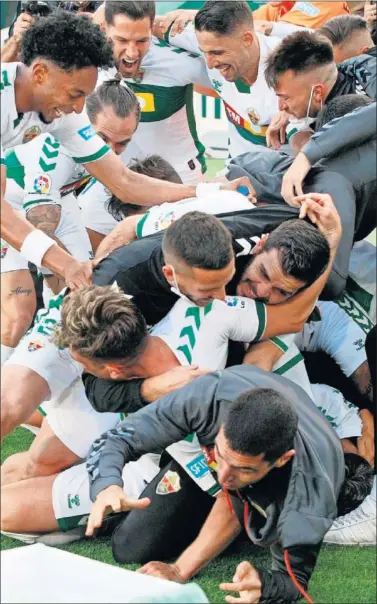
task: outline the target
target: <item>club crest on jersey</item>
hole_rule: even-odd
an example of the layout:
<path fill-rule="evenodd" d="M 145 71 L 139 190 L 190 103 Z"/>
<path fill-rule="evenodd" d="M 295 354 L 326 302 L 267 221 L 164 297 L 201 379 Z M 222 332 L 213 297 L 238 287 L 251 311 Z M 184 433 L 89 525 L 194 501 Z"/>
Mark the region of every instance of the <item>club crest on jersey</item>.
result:
<path fill-rule="evenodd" d="M 177 472 L 168 471 L 161 480 L 158 484 L 156 489 L 156 493 L 160 495 L 166 495 L 171 494 L 177 492 L 181 489 L 180 478 Z"/>
<path fill-rule="evenodd" d="M 38 174 L 34 180 L 33 187 L 33 192 L 36 193 L 43 194 L 47 194 L 50 192 L 51 188 L 51 179 L 49 175 L 45 174 Z"/>
<path fill-rule="evenodd" d="M 39 126 L 32 126 L 32 127 L 26 130 L 25 131 L 23 137 L 22 144 L 24 144 L 30 141 L 35 138 L 39 135 L 41 134 L 41 130 Z"/>
<path fill-rule="evenodd" d="M 251 122 L 255 125 L 259 124 L 260 120 L 260 116 L 259 115 L 254 108 L 251 108 L 247 109 L 248 116 Z"/>
<path fill-rule="evenodd" d="M 145 70 L 143 69 L 139 69 L 139 70 L 135 75 L 133 78 L 134 82 L 138 84 L 139 84 L 143 81 L 145 73 Z"/>
<path fill-rule="evenodd" d="M 28 345 L 28 351 L 31 352 L 39 350 L 44 348 L 45 346 L 45 345 L 41 340 L 38 340 L 34 341 L 30 341 Z"/>

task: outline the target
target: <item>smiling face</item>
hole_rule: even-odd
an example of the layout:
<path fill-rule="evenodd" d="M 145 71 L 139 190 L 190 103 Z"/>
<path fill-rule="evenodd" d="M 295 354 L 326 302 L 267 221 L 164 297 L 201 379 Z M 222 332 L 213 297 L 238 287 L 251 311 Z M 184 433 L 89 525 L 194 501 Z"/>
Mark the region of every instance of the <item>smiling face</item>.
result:
<path fill-rule="evenodd" d="M 139 20 L 132 20 L 125 15 L 116 14 L 112 24 L 106 24 L 106 33 L 113 46 L 113 55 L 115 64 L 118 70 L 124 78 L 133 78 L 139 72 L 142 60 L 150 48 L 152 37 L 152 25 L 149 16 Z"/>
<path fill-rule="evenodd" d="M 37 59 L 31 66 L 33 90 L 33 95 L 35 102 L 35 110 L 40 113 L 46 122 L 50 122 L 67 114 L 74 113 L 81 113 L 84 107 L 86 97 L 93 92 L 97 81 L 98 72 L 96 67 L 88 67 L 68 72 L 63 70 L 53 63 L 49 61 L 41 60 Z"/>
<path fill-rule="evenodd" d="M 273 248 L 266 252 L 262 250 L 254 255 L 245 270 L 237 287 L 237 295 L 265 302 L 269 304 L 278 304 L 285 301 L 297 293 L 308 284 L 304 282 L 300 281 L 293 277 L 285 274 L 282 269 L 279 253 L 277 249 Z"/>
<path fill-rule="evenodd" d="M 196 31 L 199 46 L 204 55 L 209 69 L 218 69 L 223 77 L 230 82 L 234 82 L 235 80 L 245 78 L 250 71 L 250 50 L 253 45 L 254 37 L 252 31 L 244 31 L 244 28 L 239 28 L 230 36 L 224 35 L 218 36 L 212 32 L 202 31 Z"/>
<path fill-rule="evenodd" d="M 93 127 L 97 134 L 102 138 L 105 143 L 111 147 L 115 154 L 119 155 L 125 150 L 137 128 L 138 122 L 137 117 L 135 113 L 131 113 L 128 117 L 124 118 L 118 117 L 109 105 L 97 114 Z"/>

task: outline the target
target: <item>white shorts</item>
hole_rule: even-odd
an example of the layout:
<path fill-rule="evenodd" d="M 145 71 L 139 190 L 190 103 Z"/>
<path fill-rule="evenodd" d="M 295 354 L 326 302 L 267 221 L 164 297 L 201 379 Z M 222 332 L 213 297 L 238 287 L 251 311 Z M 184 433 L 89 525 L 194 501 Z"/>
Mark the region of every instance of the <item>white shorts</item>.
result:
<path fill-rule="evenodd" d="M 2 367 L 16 365 L 30 369 L 39 375 L 47 382 L 51 394 L 50 398 L 56 398 L 80 376 L 83 370 L 82 365 L 73 360 L 67 349 L 59 350 L 51 338 L 55 327 L 60 320 L 60 309 L 64 293 L 54 297 L 50 301 L 48 309 L 43 309 L 38 312 L 34 326 L 21 340 L 12 355 Z"/>
<path fill-rule="evenodd" d="M 86 464 L 82 463 L 66 470 L 57 476 L 52 486 L 52 500 L 55 517 L 61 531 L 68 531 L 80 525 L 86 525 L 88 516 L 91 512 L 92 502 L 89 495 L 89 477 L 86 468 Z M 158 463 L 159 455 L 145 455 L 135 462 L 130 462 L 124 467 L 122 475 L 124 483 L 124 489 L 128 497 L 135 499 L 139 498 L 146 486 L 150 483 L 160 470 Z"/>
<path fill-rule="evenodd" d="M 75 259 L 82 261 L 90 259 L 92 255 L 91 244 L 86 230 L 81 219 L 77 220 L 77 214 L 69 210 L 66 212 L 63 207 L 60 221 L 55 233 L 56 237 L 62 242 Z M 23 270 L 28 270 L 28 260 L 17 250 L 2 240 L 1 245 L 1 274 L 14 271 Z M 38 267 L 39 271 L 45 275 L 52 275 L 51 271 L 43 267 Z"/>
<path fill-rule="evenodd" d="M 82 221 L 86 228 L 103 235 L 109 234 L 115 227 L 118 223 L 107 210 L 107 203 L 111 196 L 110 192 L 98 181 L 91 180 L 87 186 L 78 198 L 78 202 L 82 212 Z"/>
<path fill-rule="evenodd" d="M 87 456 L 94 441 L 98 438 L 105 432 L 114 428 L 125 417 L 120 413 L 99 413 L 94 410 L 86 396 L 81 377 L 78 377 L 74 383 L 69 386 L 60 396 L 43 403 L 39 408 L 40 412 L 45 416 L 50 427 L 59 440 L 69 449 L 80 458 L 85 459 Z"/>
<path fill-rule="evenodd" d="M 359 411 L 357 407 L 344 399 L 343 395 L 336 389 L 324 384 L 313 384 L 312 388 L 314 396 L 314 401 L 317 407 L 321 410 L 332 426 L 340 439 L 355 437 L 361 436 L 362 430 L 362 423 L 359 415 Z"/>
<path fill-rule="evenodd" d="M 341 308 L 336 304 L 332 302 L 325 302 L 321 301 L 316 303 L 320 311 L 321 320 L 306 323 L 303 331 L 295 335 L 295 340 L 296 344 L 301 351 L 315 352 L 320 351 L 326 352 L 338 364 L 342 371 L 347 377 L 351 376 L 360 365 L 366 360 L 365 343 L 366 335 L 362 328 Z"/>

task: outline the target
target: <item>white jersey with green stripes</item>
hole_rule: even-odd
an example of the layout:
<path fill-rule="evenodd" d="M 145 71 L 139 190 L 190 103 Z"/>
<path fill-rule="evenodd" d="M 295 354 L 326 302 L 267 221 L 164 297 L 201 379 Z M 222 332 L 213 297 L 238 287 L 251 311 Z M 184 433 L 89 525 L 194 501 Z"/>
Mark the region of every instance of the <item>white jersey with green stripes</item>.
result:
<path fill-rule="evenodd" d="M 5 159 L 7 170 L 6 192 L 5 199 L 16 209 L 26 211 L 38 204 L 56 204 L 61 205 L 61 198 L 86 182 L 89 178 L 88 173 L 82 165 L 76 163 L 64 147 L 50 134 L 44 134 L 35 138 L 26 145 L 19 145 L 5 152 Z"/>
<path fill-rule="evenodd" d="M 229 340 L 247 343 L 260 340 L 263 336 L 266 325 L 266 307 L 264 303 L 238 296 L 227 296 L 225 301 L 215 300 L 205 307 L 198 307 L 186 298 L 180 298 L 165 318 L 152 328 L 151 332 L 153 336 L 158 336 L 171 348 L 181 365 L 198 365 L 201 369 L 220 370 L 225 368 L 228 356 Z M 302 356 L 294 342 L 294 334 L 270 339 L 281 350 L 283 354 L 273 368 L 274 372 L 278 373 L 297 383 L 312 397 L 311 389 Z"/>
<path fill-rule="evenodd" d="M 212 87 L 222 99 L 229 124 L 229 130 L 230 144 L 229 151 L 231 158 L 250 151 L 251 145 L 266 145 L 266 134 L 267 128 L 272 118 L 279 110 L 277 97 L 274 91 L 268 87 L 264 74 L 265 64 L 268 53 L 282 41 L 278 38 L 257 33 L 260 49 L 260 61 L 257 79 L 252 86 L 248 86 L 239 80 L 232 82 L 228 82 L 217 69 L 207 69 L 208 74 Z M 169 43 L 177 47 L 201 54 L 198 44 L 193 24 L 191 22 L 182 33 L 169 38 Z"/>
<path fill-rule="evenodd" d="M 54 136 L 65 148 L 70 157 L 78 164 L 86 164 L 98 160 L 111 150 L 96 134 L 85 113 L 66 115 L 49 123 L 42 121 L 40 115 L 35 112 L 19 113 L 16 106 L 15 93 L 15 83 L 17 75 L 17 70 L 21 63 L 9 63 L 1 65 L 1 80 L 0 84 L 1 100 L 1 151 L 2 163 L 5 163 L 4 150 L 26 143 L 41 134 L 48 133 Z"/>
<path fill-rule="evenodd" d="M 127 85 L 135 92 L 141 106 L 141 121 L 127 150 L 126 159 L 141 158 L 153 154 L 158 154 L 173 165 L 178 172 L 195 160 L 201 161 L 203 172 L 205 168 L 204 149 L 197 135 L 193 105 L 193 84 L 210 87 L 206 70 L 199 55 L 173 47 L 153 37 L 151 46 L 143 60 L 138 74 L 133 78 L 126 78 Z M 116 69 L 100 72 L 98 83 L 115 76 Z"/>

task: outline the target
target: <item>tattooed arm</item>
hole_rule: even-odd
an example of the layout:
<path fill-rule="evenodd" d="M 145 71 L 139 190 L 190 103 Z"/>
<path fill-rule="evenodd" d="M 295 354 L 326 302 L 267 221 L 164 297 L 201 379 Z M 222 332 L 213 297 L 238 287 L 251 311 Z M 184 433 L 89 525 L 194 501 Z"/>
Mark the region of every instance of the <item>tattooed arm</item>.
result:
<path fill-rule="evenodd" d="M 61 207 L 53 204 L 41 204 L 31 208 L 26 214 L 27 220 L 32 223 L 34 227 L 43 231 L 50 237 L 55 240 L 62 249 L 69 253 L 67 249 L 64 245 L 55 235 L 55 231 L 59 224 L 61 216 Z"/>

